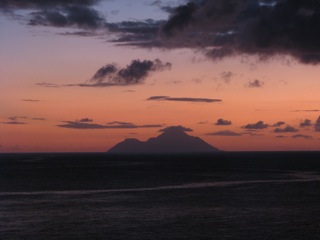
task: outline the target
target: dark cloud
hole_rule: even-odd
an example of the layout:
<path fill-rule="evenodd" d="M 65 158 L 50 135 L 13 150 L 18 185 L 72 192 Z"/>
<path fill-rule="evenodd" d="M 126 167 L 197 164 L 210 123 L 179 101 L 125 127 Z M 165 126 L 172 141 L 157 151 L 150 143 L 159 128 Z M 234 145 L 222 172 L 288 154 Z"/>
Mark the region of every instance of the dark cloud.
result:
<path fill-rule="evenodd" d="M 229 0 L 217 0 L 215 1 L 190 1 L 186 4 L 170 10 L 171 14 L 170 17 L 162 27 L 161 32 L 168 38 L 161 43 L 169 47 L 186 47 L 203 48 L 207 55 L 215 59 L 223 58 L 227 56 L 247 54 L 250 55 L 258 55 L 264 58 L 271 57 L 277 55 L 291 55 L 303 63 L 310 64 L 320 63 L 320 31 L 318 26 L 320 17 L 320 2 L 313 0 L 295 1 L 297 0 L 259 1 L 245 0 L 241 1 Z"/>
<path fill-rule="evenodd" d="M 223 126 L 230 125 L 233 123 L 231 121 L 222 119 L 220 117 L 220 120 L 219 118 L 215 124 L 216 125 Z"/>
<path fill-rule="evenodd" d="M 280 127 L 286 123 L 282 121 L 280 121 L 272 125 L 272 127 Z"/>
<path fill-rule="evenodd" d="M 114 64 L 108 64 L 97 70 L 97 71 L 91 79 L 91 81 L 97 82 L 100 83 L 104 81 L 106 77 L 111 77 L 116 73 L 118 72 L 118 67 Z"/>
<path fill-rule="evenodd" d="M 116 23 L 106 23 L 106 27 L 109 32 L 114 33 L 118 35 L 114 40 L 111 40 L 111 42 L 117 42 L 125 46 L 127 42 L 128 45 L 134 44 L 138 45 L 144 43 L 152 41 L 156 41 L 156 38 L 159 31 L 160 26 L 165 22 L 161 21 L 157 21 L 150 19 L 142 21 L 124 21 Z"/>
<path fill-rule="evenodd" d="M 265 82 L 260 82 L 262 81 L 255 79 L 257 80 L 251 81 L 249 82 L 248 85 L 249 88 L 259 88 L 263 87 L 264 83 Z"/>
<path fill-rule="evenodd" d="M 140 125 L 136 125 L 131 123 L 117 122 L 112 122 L 105 125 L 98 124 L 85 122 L 73 121 L 64 121 L 63 124 L 56 125 L 59 126 L 57 127 L 76 129 L 128 129 L 147 128 L 159 128 L 164 126 L 161 124 Z"/>
<path fill-rule="evenodd" d="M 97 71 L 90 80 L 91 84 L 78 84 L 78 86 L 89 87 L 98 87 L 117 86 L 121 86 L 134 85 L 144 83 L 144 80 L 149 76 L 151 72 L 161 71 L 171 69 L 171 63 L 167 62 L 163 62 L 158 59 L 153 60 L 155 61 L 145 60 L 142 61 L 138 60 L 134 60 L 128 65 L 124 68 L 120 68 L 114 64 L 108 64 L 104 66 L 97 70 Z"/>
<path fill-rule="evenodd" d="M 173 101 L 190 102 L 196 102 L 209 103 L 216 102 L 220 102 L 223 100 L 217 99 L 199 98 L 190 98 L 188 97 L 176 98 L 165 96 L 152 96 L 145 100 L 152 101 Z"/>
<path fill-rule="evenodd" d="M 295 134 L 297 135 L 293 135 L 292 138 L 299 138 L 312 139 L 312 136 L 300 134 Z"/>
<path fill-rule="evenodd" d="M 225 130 L 226 131 L 221 131 L 210 133 L 205 134 L 208 136 L 240 136 L 243 134 L 234 132 L 233 131 Z"/>
<path fill-rule="evenodd" d="M 243 128 L 251 130 L 262 129 L 268 128 L 269 126 L 270 125 L 266 124 L 262 121 L 258 121 L 257 123 L 249 124 L 245 125 Z"/>
<path fill-rule="evenodd" d="M 300 123 L 300 127 L 308 127 L 313 125 L 311 121 L 312 120 L 306 119 L 304 121 Z"/>
<path fill-rule="evenodd" d="M 78 121 L 79 122 L 85 123 L 92 122 L 93 122 L 93 119 L 87 118 L 83 118 Z"/>
<path fill-rule="evenodd" d="M 99 34 L 98 35 L 96 31 L 66 31 L 68 32 L 60 33 L 59 34 L 59 35 L 68 36 L 78 36 L 87 37 L 98 36 Z"/>
<path fill-rule="evenodd" d="M 192 132 L 193 130 L 189 128 L 184 127 L 180 125 L 178 126 L 172 126 L 164 128 L 159 130 L 159 132 L 178 132 L 176 131 L 181 132 Z"/>
<path fill-rule="evenodd" d="M 0 3 L 0 7 L 2 8 L 17 9 L 25 9 L 44 8 L 48 8 L 62 6 L 76 5 L 85 6 L 90 6 L 95 4 L 101 0 L 2 0 Z"/>
<path fill-rule="evenodd" d="M 182 30 L 192 22 L 195 20 L 193 16 L 193 15 L 197 9 L 196 3 L 190 2 L 185 5 L 180 6 L 174 9 L 170 9 L 171 15 L 169 19 L 162 27 L 162 32 L 166 34 L 164 35 L 171 36 L 177 31 L 181 31 Z"/>
<path fill-rule="evenodd" d="M 278 133 L 287 133 L 298 132 L 299 130 L 289 125 L 285 126 L 287 127 L 281 128 L 277 128 L 273 130 L 273 132 Z"/>
<path fill-rule="evenodd" d="M 320 132 L 320 116 L 319 116 L 314 126 L 316 132 Z"/>
<path fill-rule="evenodd" d="M 29 22 L 30 25 L 55 26 L 53 27 L 76 27 L 93 29 L 103 27 L 105 23 L 105 21 L 95 9 L 86 6 L 82 6 L 70 5 L 71 6 L 66 6 L 62 8 L 48 9 L 38 11 L 31 13 L 31 18 Z"/>

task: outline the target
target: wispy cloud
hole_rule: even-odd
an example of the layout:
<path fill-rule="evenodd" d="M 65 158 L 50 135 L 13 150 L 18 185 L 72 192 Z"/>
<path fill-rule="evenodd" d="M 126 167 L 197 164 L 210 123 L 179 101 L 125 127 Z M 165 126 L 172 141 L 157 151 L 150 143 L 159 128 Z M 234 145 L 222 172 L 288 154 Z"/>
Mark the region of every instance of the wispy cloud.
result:
<path fill-rule="evenodd" d="M 231 82 L 232 78 L 234 75 L 231 71 L 223 71 L 225 72 L 221 72 L 220 75 L 221 79 L 226 83 L 229 84 Z"/>
<path fill-rule="evenodd" d="M 59 85 L 52 83 L 42 82 L 40 82 L 38 83 L 35 84 L 42 87 L 54 88 L 56 88 L 61 87 Z"/>
<path fill-rule="evenodd" d="M 205 135 L 210 136 L 226 136 L 230 137 L 237 136 L 242 136 L 242 134 L 240 133 L 235 132 L 227 130 L 223 131 L 219 131 L 205 134 Z"/>
<path fill-rule="evenodd" d="M 308 109 L 304 110 L 293 110 L 290 112 L 320 112 L 320 110 L 316 109 Z"/>
<path fill-rule="evenodd" d="M 259 88 L 263 87 L 264 83 L 265 82 L 260 82 L 262 81 L 255 79 L 257 80 L 250 81 L 247 86 L 250 88 Z"/>
<path fill-rule="evenodd" d="M 308 135 L 298 134 L 294 135 L 293 134 L 292 138 L 301 138 L 308 139 L 312 139 L 312 136 Z"/>
<path fill-rule="evenodd" d="M 27 122 L 28 120 L 37 121 L 44 121 L 47 119 L 39 117 L 34 117 L 18 116 L 11 116 L 11 117 L 6 118 L 10 121 L 0 122 L 2 124 L 15 125 L 19 125 L 28 124 Z"/>
<path fill-rule="evenodd" d="M 60 124 L 56 126 L 63 128 L 78 129 L 128 129 L 147 128 L 158 128 L 163 127 L 163 124 L 156 124 L 142 125 L 138 125 L 131 123 L 123 122 L 119 122 L 117 121 L 108 123 L 104 125 L 102 124 L 98 124 L 89 122 L 73 121 L 64 121 L 63 124 Z"/>
<path fill-rule="evenodd" d="M 40 102 L 40 100 L 34 99 L 21 99 L 21 101 L 28 102 Z"/>
<path fill-rule="evenodd" d="M 1 124 L 14 125 L 19 125 L 28 124 L 26 122 L 16 121 L 11 121 L 7 122 L 1 122 Z"/>
<path fill-rule="evenodd" d="M 187 102 L 192 102 L 207 103 L 220 102 L 223 100 L 219 99 L 215 99 L 203 98 L 199 98 L 181 97 L 177 97 L 159 96 L 152 96 L 145 100 L 152 101 L 170 101 Z"/>

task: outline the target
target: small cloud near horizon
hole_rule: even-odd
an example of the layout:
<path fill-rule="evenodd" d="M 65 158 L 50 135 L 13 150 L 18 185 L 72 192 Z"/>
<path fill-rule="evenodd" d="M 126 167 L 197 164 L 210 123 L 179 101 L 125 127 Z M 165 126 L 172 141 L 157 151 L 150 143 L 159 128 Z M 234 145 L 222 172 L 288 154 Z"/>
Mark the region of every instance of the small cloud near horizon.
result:
<path fill-rule="evenodd" d="M 163 127 L 163 124 L 155 124 L 137 125 L 132 123 L 120 122 L 115 121 L 115 122 L 108 123 L 105 125 L 88 122 L 70 121 L 63 121 L 64 124 L 55 125 L 58 126 L 56 127 L 75 129 L 128 129 L 147 128 L 158 128 Z"/>
<path fill-rule="evenodd" d="M 308 127 L 313 125 L 310 119 L 305 119 L 304 121 L 300 123 L 300 127 L 304 128 L 302 127 Z"/>
<path fill-rule="evenodd" d="M 240 133 L 235 132 L 228 130 L 224 130 L 226 131 L 220 131 L 204 134 L 207 136 L 225 136 L 229 137 L 238 136 L 242 136 L 242 134 Z"/>
<path fill-rule="evenodd" d="M 278 121 L 278 122 L 272 125 L 272 127 L 280 127 L 286 123 L 283 121 Z"/>
<path fill-rule="evenodd" d="M 223 100 L 219 99 L 215 99 L 203 98 L 198 98 L 182 97 L 178 97 L 160 96 L 152 96 L 145 100 L 150 101 L 171 101 L 186 102 L 190 102 L 207 103 L 220 102 Z"/>
<path fill-rule="evenodd" d="M 269 125 L 264 123 L 263 121 L 259 121 L 256 123 L 248 124 L 242 127 L 249 130 L 253 130 L 264 129 L 269 127 Z"/>
<path fill-rule="evenodd" d="M 312 136 L 308 135 L 298 134 L 294 135 L 293 134 L 292 138 L 301 138 L 308 139 L 312 139 Z"/>
<path fill-rule="evenodd" d="M 320 132 L 320 116 L 319 116 L 314 126 L 314 128 L 316 132 Z"/>
<path fill-rule="evenodd" d="M 225 120 L 221 118 L 220 119 L 219 118 L 215 124 L 216 125 L 221 126 L 225 126 L 232 125 L 232 122 L 228 120 Z"/>
<path fill-rule="evenodd" d="M 183 126 L 179 125 L 180 126 L 170 126 L 159 130 L 158 132 L 174 132 L 172 131 L 179 132 L 193 132 L 193 130 L 189 128 L 187 128 Z"/>
<path fill-rule="evenodd" d="M 286 127 L 282 128 L 277 128 L 273 130 L 273 132 L 278 133 L 291 133 L 300 131 L 292 126 L 288 125 Z"/>

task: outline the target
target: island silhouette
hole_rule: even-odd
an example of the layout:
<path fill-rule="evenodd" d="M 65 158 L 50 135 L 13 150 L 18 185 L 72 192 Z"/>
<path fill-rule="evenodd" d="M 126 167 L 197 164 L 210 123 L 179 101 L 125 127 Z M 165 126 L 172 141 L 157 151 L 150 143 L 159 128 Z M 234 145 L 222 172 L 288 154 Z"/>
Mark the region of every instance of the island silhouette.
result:
<path fill-rule="evenodd" d="M 220 150 L 212 146 L 200 138 L 188 135 L 186 132 L 192 132 L 191 128 L 186 128 L 182 126 L 172 126 L 159 130 L 159 132 L 163 132 L 159 136 L 151 138 L 146 141 L 141 141 L 137 139 L 133 138 L 128 138 L 109 149 L 108 153 L 134 154 L 155 153 L 208 153 L 215 152 Z"/>

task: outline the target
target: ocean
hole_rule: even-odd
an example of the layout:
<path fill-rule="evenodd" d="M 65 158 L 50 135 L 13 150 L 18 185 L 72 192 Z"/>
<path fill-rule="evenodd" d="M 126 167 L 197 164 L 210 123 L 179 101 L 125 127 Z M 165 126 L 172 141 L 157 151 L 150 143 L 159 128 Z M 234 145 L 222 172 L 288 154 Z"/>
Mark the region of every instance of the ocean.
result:
<path fill-rule="evenodd" d="M 114 155 L 102 153 L 58 153 L 0 154 L 0 240 L 27 240 L 44 239 L 48 240 L 75 239 L 79 240 L 86 239 L 130 240 L 175 239 L 255 240 L 259 239 L 304 240 L 320 239 L 320 152 L 219 152 L 214 154 L 200 155 Z"/>

